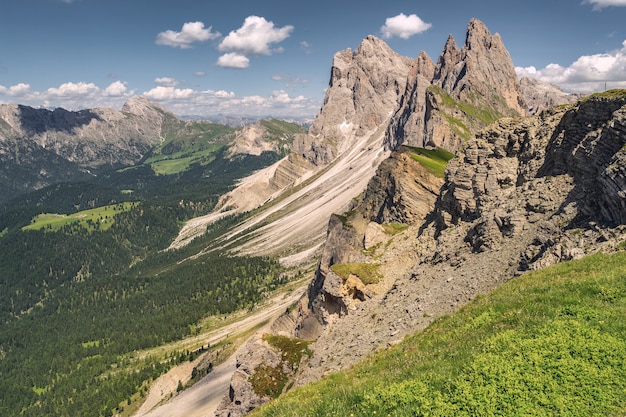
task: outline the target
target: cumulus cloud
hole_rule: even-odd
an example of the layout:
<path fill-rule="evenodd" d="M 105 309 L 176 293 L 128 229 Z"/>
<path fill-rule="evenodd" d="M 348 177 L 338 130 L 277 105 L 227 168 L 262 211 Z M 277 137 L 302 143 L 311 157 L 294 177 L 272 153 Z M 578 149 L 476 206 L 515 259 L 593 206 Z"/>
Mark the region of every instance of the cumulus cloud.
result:
<path fill-rule="evenodd" d="M 5 95 L 12 97 L 23 97 L 27 95 L 30 91 L 30 84 L 21 83 L 8 87 L 8 88 L 0 85 L 0 94 Z"/>
<path fill-rule="evenodd" d="M 626 41 L 622 42 L 622 48 L 611 52 L 580 57 L 568 67 L 553 63 L 540 70 L 534 67 L 517 67 L 515 72 L 521 77 L 525 76 L 539 79 L 559 86 L 566 91 L 578 93 L 589 93 L 603 90 L 606 82 L 607 88 L 626 88 Z"/>
<path fill-rule="evenodd" d="M 104 96 L 111 97 L 119 97 L 123 96 L 127 89 L 126 84 L 120 81 L 115 81 L 105 88 L 103 92 Z"/>
<path fill-rule="evenodd" d="M 584 3 L 582 4 L 592 4 L 593 6 L 593 10 L 600 10 L 606 7 L 615 6 L 619 7 L 620 6 L 626 6 L 626 0 L 586 0 L 582 2 Z"/>
<path fill-rule="evenodd" d="M 273 22 L 267 21 L 265 18 L 257 16 L 249 16 L 245 20 L 241 28 L 231 32 L 222 41 L 218 47 L 220 51 L 233 51 L 242 54 L 270 55 L 277 50 L 271 50 L 271 45 L 283 41 L 289 37 L 294 28 L 293 26 L 289 25 L 279 28 L 275 27 Z"/>
<path fill-rule="evenodd" d="M 432 25 L 423 21 L 421 18 L 414 14 L 407 16 L 401 12 L 399 15 L 387 18 L 384 25 L 380 29 L 384 38 L 389 39 L 393 37 L 399 37 L 403 39 L 407 39 L 416 34 L 421 33 L 429 29 Z"/>
<path fill-rule="evenodd" d="M 186 99 L 190 97 L 194 94 L 194 90 L 188 88 L 186 89 L 178 89 L 172 86 L 158 86 L 144 93 L 143 95 L 151 99 L 158 100 L 171 100 Z"/>
<path fill-rule="evenodd" d="M 156 44 L 165 46 L 178 47 L 184 49 L 191 48 L 191 44 L 195 42 L 203 42 L 212 39 L 216 39 L 222 35 L 218 32 L 211 32 L 212 27 L 210 26 L 205 29 L 203 22 L 198 21 L 196 22 L 189 22 L 184 24 L 180 32 L 169 30 L 159 33 L 156 39 Z"/>
<path fill-rule="evenodd" d="M 249 67 L 249 59 L 244 55 L 234 52 L 230 52 L 232 53 L 227 53 L 223 55 L 218 58 L 217 65 L 224 68 L 229 68 L 244 69 Z"/>
<path fill-rule="evenodd" d="M 57 88 L 49 88 L 46 93 L 46 96 L 53 98 L 83 97 L 92 96 L 100 91 L 99 87 L 92 83 L 79 82 L 79 83 L 68 82 L 61 85 Z"/>

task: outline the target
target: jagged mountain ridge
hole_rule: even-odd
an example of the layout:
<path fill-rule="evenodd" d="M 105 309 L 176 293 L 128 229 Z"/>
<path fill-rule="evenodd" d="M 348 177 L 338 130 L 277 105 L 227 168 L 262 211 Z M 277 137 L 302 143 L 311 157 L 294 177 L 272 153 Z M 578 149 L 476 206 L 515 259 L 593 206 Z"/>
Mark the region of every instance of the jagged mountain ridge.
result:
<path fill-rule="evenodd" d="M 350 366 L 377 349 L 425 327 L 440 315 L 452 312 L 467 302 L 528 270 L 537 269 L 599 251 L 619 251 L 626 236 L 626 90 L 586 98 L 573 106 L 550 109 L 532 117 L 502 119 L 477 133 L 448 165 L 445 180 L 437 197 L 398 191 L 395 196 L 411 202 L 396 208 L 430 205 L 430 210 L 399 235 L 383 234 L 382 238 L 372 239 L 372 231 L 382 227 L 378 215 L 385 204 L 384 199 L 375 204 L 366 195 L 347 218 L 331 217 L 328 236 L 315 277 L 306 296 L 295 309 L 276 322 L 273 331 L 277 334 L 314 340 L 312 357 L 291 377 L 297 386 L 316 380 L 331 372 Z M 242 415 L 242 409 L 233 403 L 247 404 L 251 390 L 240 374 L 220 415 Z M 340 276 L 334 267 L 355 263 L 378 265 L 379 282 L 369 283 L 354 272 L 347 278 Z M 389 184 L 389 168 L 382 165 L 370 185 Z M 258 353 L 269 347 L 254 339 L 248 348 Z M 402 179 L 407 170 L 399 169 L 392 175 Z M 377 194 L 388 192 L 388 185 L 383 185 Z M 407 161 L 397 153 L 393 159 Z M 397 213 L 386 221 L 403 215 Z"/>
<path fill-rule="evenodd" d="M 188 223 L 173 246 L 178 247 L 204 231 L 208 223 L 225 215 L 254 209 L 275 200 L 280 202 L 268 205 L 226 239 L 251 238 L 238 249 L 246 253 L 278 254 L 286 259 L 307 258 L 325 239 L 325 220 L 331 215 L 349 210 L 353 199 L 361 194 L 380 163 L 388 157 L 391 150 L 404 143 L 415 146 L 439 146 L 454 152 L 471 134 L 503 114 L 519 115 L 524 113 L 518 82 L 510 57 L 498 35 L 491 35 L 483 23 L 473 18 L 468 27 L 466 43 L 462 49 L 457 48 L 453 38 L 449 38 L 436 66 L 423 51 L 415 60 L 400 56 L 381 40 L 373 36 L 366 37 L 355 50 L 348 49 L 337 53 L 333 58 L 329 83 L 324 103 L 308 134 L 295 137 L 289 157 L 243 181 L 239 187 L 225 196 L 216 214 Z M 281 212 L 280 221 L 266 221 Z M 492 63 L 486 66 L 477 64 L 484 59 Z M 265 225 L 257 230 L 260 223 Z"/>
<path fill-rule="evenodd" d="M 314 340 L 312 359 L 289 377 L 299 386 L 352 364 L 391 341 L 427 326 L 434 318 L 451 311 L 526 270 L 539 268 L 599 250 L 614 250 L 626 238 L 623 217 L 626 208 L 624 174 L 624 95 L 592 97 L 570 108 L 562 107 L 528 118 L 521 87 L 499 36 L 490 36 L 481 23 L 473 19 L 468 27 L 467 49 L 476 51 L 479 45 L 503 58 L 501 72 L 495 77 L 491 65 L 481 76 L 470 76 L 474 57 L 468 58 L 469 64 L 458 59 L 463 54 L 450 37 L 436 67 L 423 53 L 409 67 L 405 92 L 399 98 L 398 107 L 387 128 L 384 146 L 395 149 L 401 144 L 444 146 L 460 153 L 448 166 L 444 183 L 410 167 L 410 150 L 403 149 L 381 163 L 365 194 L 352 202 L 350 213 L 331 216 L 317 271 L 306 296 L 296 308 L 274 323 L 273 333 Z M 239 373 L 217 415 L 238 416 L 267 399 L 254 394 L 249 381 Z M 370 282 L 353 273 L 341 277 L 334 266 L 374 265 L 380 277 Z M 413 224 L 397 238 L 383 223 L 402 221 Z M 273 349 L 257 337 L 249 342 L 246 355 Z M 431 192 L 418 193 L 402 184 L 415 180 Z M 254 369 L 246 362 L 239 367 L 254 375 Z M 493 86 L 480 77 L 491 73 Z M 416 215 L 416 207 L 428 208 Z"/>

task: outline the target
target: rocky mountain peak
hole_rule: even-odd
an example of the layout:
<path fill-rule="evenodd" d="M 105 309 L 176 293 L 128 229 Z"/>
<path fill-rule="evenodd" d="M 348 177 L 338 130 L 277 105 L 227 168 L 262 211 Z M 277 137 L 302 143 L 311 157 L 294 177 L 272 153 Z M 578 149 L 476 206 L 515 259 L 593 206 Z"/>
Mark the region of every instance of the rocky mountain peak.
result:
<path fill-rule="evenodd" d="M 456 51 L 453 38 L 449 37 L 441 57 L 438 63 L 437 73 L 440 77 L 434 81 L 453 97 L 471 102 L 475 94 L 482 96 L 489 104 L 504 115 L 525 114 L 526 110 L 522 99 L 517 77 L 511 58 L 503 43 L 499 34 L 491 34 L 483 22 L 473 18 L 468 24 L 465 44 L 458 54 Z M 500 104 L 503 98 L 505 104 Z"/>
<path fill-rule="evenodd" d="M 121 110 L 122 112 L 129 113 L 142 116 L 145 115 L 158 113 L 170 115 L 175 117 L 170 111 L 166 109 L 162 106 L 150 100 L 144 96 L 135 96 L 126 101 Z"/>
<path fill-rule="evenodd" d="M 415 61 L 414 66 L 417 74 L 420 74 L 427 78 L 431 79 L 434 77 L 435 65 L 429 55 L 425 51 L 421 51 Z"/>
<path fill-rule="evenodd" d="M 486 25 L 478 19 L 472 18 L 468 24 L 466 34 L 466 44 L 467 49 L 488 48 L 492 47 L 492 43 L 498 43 L 503 46 L 501 38 L 499 34 L 491 35 Z"/>
<path fill-rule="evenodd" d="M 315 164 L 327 163 L 337 155 L 353 147 L 356 138 L 367 136 L 377 129 L 386 126 L 390 116 L 397 108 L 401 95 L 405 92 L 407 77 L 412 59 L 401 56 L 394 51 L 383 41 L 373 36 L 369 36 L 364 39 L 356 50 L 346 49 L 335 54 L 333 58 L 330 82 L 323 105 L 309 131 L 310 135 L 297 143 L 297 151 Z M 324 152 L 320 154 L 322 147 Z"/>
<path fill-rule="evenodd" d="M 449 73 L 449 68 L 452 67 L 459 62 L 461 51 L 458 47 L 454 37 L 450 34 L 447 39 L 442 52 L 439 57 L 437 63 L 433 79 L 440 80 L 443 85 Z"/>

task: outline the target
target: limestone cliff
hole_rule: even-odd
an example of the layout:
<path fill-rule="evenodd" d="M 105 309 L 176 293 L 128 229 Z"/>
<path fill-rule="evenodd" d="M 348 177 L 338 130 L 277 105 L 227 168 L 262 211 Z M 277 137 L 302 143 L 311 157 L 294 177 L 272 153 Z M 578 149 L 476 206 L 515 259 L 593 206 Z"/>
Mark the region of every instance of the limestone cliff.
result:
<path fill-rule="evenodd" d="M 453 311 L 472 299 L 529 270 L 580 257 L 592 252 L 621 250 L 626 235 L 626 91 L 614 91 L 586 98 L 571 106 L 553 108 L 531 117 L 502 119 L 475 134 L 447 166 L 444 180 L 428 182 L 428 172 L 420 174 L 417 166 L 411 168 L 410 147 L 381 164 L 363 197 L 346 213 L 332 217 L 328 225 L 328 236 L 315 277 L 310 285 L 308 294 L 289 315 L 289 321 L 294 322 L 292 336 L 315 338 L 311 357 L 299 367 L 296 385 L 306 384 L 336 370 L 352 365 L 372 352 L 426 326 L 439 316 Z M 405 186 L 415 178 L 430 191 L 419 194 Z M 402 220 L 410 224 L 402 226 L 385 222 Z M 418 211 L 419 206 L 429 208 L 426 212 Z"/>
<path fill-rule="evenodd" d="M 419 55 L 408 76 L 407 89 L 402 100 L 402 105 L 396 113 L 388 131 L 386 141 L 392 148 L 402 143 L 415 146 L 438 146 L 454 152 L 476 131 L 503 116 L 517 116 L 526 114 L 526 107 L 514 67 L 510 56 L 498 34 L 491 34 L 485 25 L 477 19 L 472 19 L 468 24 L 465 43 L 462 48 L 458 47 L 454 39 L 450 34 L 435 66 L 424 52 Z"/>

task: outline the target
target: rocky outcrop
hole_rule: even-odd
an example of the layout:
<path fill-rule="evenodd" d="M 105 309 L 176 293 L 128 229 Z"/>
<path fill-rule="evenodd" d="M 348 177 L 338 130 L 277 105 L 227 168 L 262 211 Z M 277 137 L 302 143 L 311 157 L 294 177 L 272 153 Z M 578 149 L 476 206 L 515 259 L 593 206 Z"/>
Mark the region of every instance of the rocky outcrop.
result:
<path fill-rule="evenodd" d="M 371 36 L 365 39 L 357 49 L 338 52 L 333 59 L 329 87 L 322 107 L 308 134 L 295 138 L 291 153 L 311 164 L 312 169 L 303 182 L 295 182 L 287 197 L 266 212 L 249 220 L 254 226 L 281 209 L 281 223 L 290 226 L 290 234 L 298 233 L 301 241 L 318 244 L 321 233 L 312 235 L 318 229 L 307 220 L 314 218 L 330 219 L 318 267 L 307 296 L 298 306 L 294 335 L 322 340 L 334 326 L 392 289 L 394 272 L 401 267 L 392 263 L 378 266 L 376 261 L 387 256 L 387 251 L 407 227 L 422 227 L 432 209 L 443 181 L 411 155 L 411 148 L 397 149 L 403 144 L 421 147 L 427 146 L 434 152 L 439 146 L 455 152 L 477 131 L 502 116 L 524 114 L 517 78 L 511 60 L 498 35 L 492 35 L 480 21 L 472 20 L 468 27 L 466 44 L 459 49 L 451 36 L 436 65 L 424 52 L 414 60 L 399 56 L 380 40 Z M 258 250 L 269 246 L 268 242 L 285 242 L 285 231 L 271 222 L 251 239 L 248 246 Z M 310 377 L 312 367 L 303 371 L 303 381 Z M 385 160 L 389 150 L 397 150 L 390 159 Z M 281 229 L 280 235 L 271 231 Z"/>
<path fill-rule="evenodd" d="M 491 34 L 485 25 L 477 19 L 472 19 L 468 24 L 465 44 L 462 48 L 458 47 L 453 37 L 449 36 L 435 66 L 425 53 L 421 53 L 414 64 L 408 78 L 407 89 L 403 97 L 402 104 L 389 128 L 386 140 L 390 147 L 395 147 L 402 143 L 415 146 L 438 146 L 454 152 L 476 131 L 503 116 L 518 116 L 526 114 L 526 106 L 523 100 L 520 87 L 511 58 L 498 34 Z"/>
<path fill-rule="evenodd" d="M 364 216 L 368 220 L 379 224 L 390 223 L 415 224 L 421 222 L 432 209 L 433 204 L 436 199 L 444 180 L 432 174 L 414 158 L 412 150 L 406 147 L 402 147 L 381 164 L 376 174 L 369 183 L 360 206 Z"/>

